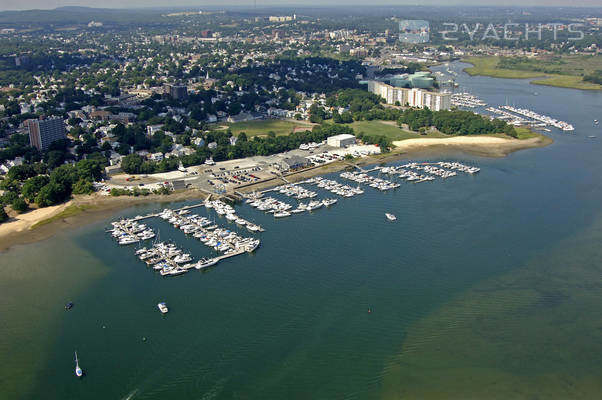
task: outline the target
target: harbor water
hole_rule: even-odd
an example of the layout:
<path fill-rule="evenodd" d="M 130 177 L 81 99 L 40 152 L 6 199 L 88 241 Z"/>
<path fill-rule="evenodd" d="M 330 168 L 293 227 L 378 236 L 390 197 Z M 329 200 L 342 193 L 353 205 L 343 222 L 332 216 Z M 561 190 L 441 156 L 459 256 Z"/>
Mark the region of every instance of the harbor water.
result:
<path fill-rule="evenodd" d="M 418 161 L 457 161 L 482 168 L 480 173 L 414 184 L 403 181 L 399 189 L 383 192 L 364 186 L 365 194 L 341 199 L 332 207 L 279 219 L 242 204 L 236 206 L 237 214 L 266 228 L 264 233 L 250 233 L 203 207 L 191 211 L 215 219 L 219 225 L 262 240 L 259 250 L 222 261 L 213 268 L 164 279 L 135 257 L 135 246 L 119 246 L 105 231 L 113 220 L 194 203 L 154 204 L 129 208 L 104 221 L 57 234 L 46 241 L 15 247 L 0 255 L 0 394 L 3 399 L 339 399 L 598 398 L 602 397 L 602 256 L 602 129 L 592 121 L 602 119 L 602 93 L 531 85 L 528 81 L 470 77 L 460 72 L 462 64 L 453 64 L 461 90 L 469 90 L 494 107 L 509 103 L 574 124 L 575 131 L 567 134 L 555 129 L 548 134 L 555 142 L 547 147 L 516 152 L 504 158 L 485 158 L 459 153 L 427 153 L 410 159 Z M 197 259 L 214 254 L 206 246 L 156 217 L 145 222 L 164 240 L 172 240 Z M 85 374 L 81 380 L 74 376 L 74 351 Z M 156 304 L 165 301 L 170 312 L 162 316 Z M 335 173 L 324 177 L 355 186 Z M 307 185 L 323 198 L 336 196 Z M 393 213 L 398 220 L 389 223 L 383 214 Z M 63 309 L 68 300 L 75 304 L 70 311 Z M 297 201 L 275 195 L 293 205 Z"/>

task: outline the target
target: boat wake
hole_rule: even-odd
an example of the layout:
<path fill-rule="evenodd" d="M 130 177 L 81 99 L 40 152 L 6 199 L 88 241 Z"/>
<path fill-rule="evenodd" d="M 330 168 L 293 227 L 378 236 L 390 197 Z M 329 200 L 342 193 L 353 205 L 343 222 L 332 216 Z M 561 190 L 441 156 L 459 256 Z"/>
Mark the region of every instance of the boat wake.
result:
<path fill-rule="evenodd" d="M 122 399 L 123 400 L 131 400 L 139 391 L 139 389 L 135 389 Z"/>

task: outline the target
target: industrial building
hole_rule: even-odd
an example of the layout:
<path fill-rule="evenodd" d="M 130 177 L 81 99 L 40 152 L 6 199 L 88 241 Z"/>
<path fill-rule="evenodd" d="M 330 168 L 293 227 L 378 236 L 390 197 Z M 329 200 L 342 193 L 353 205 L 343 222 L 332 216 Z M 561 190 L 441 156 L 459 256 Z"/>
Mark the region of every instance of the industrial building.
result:
<path fill-rule="evenodd" d="M 306 167 L 310 165 L 310 161 L 305 158 L 297 156 L 293 156 L 283 159 L 280 163 L 280 168 L 285 171 L 290 170 L 294 170 Z"/>
<path fill-rule="evenodd" d="M 369 91 L 382 97 L 386 100 L 387 104 L 394 104 L 398 103 L 403 106 L 423 108 L 427 107 L 434 111 L 449 110 L 451 107 L 451 97 L 449 93 L 443 93 L 417 88 L 409 88 L 397 87 L 376 81 L 368 81 L 368 88 Z"/>
<path fill-rule="evenodd" d="M 356 143 L 356 139 L 354 135 L 348 134 L 341 134 L 339 135 L 332 136 L 328 138 L 327 139 L 327 143 L 329 146 L 338 147 L 346 147 L 352 145 Z"/>
<path fill-rule="evenodd" d="M 58 140 L 66 139 L 66 133 L 64 121 L 61 117 L 51 117 L 44 119 L 29 119 L 24 122 L 25 126 L 27 126 L 29 133 L 30 145 L 40 150 L 47 150 L 50 144 Z"/>

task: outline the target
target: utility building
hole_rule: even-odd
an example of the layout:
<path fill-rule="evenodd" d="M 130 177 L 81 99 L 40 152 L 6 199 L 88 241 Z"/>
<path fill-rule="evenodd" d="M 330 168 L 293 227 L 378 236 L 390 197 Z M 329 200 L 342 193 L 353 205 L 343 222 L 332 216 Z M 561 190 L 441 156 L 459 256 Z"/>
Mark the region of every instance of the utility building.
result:
<path fill-rule="evenodd" d="M 352 145 L 356 143 L 356 139 L 354 135 L 348 134 L 342 134 L 338 135 L 332 136 L 327 139 L 327 144 L 330 146 L 342 148 L 340 147 L 346 147 Z"/>

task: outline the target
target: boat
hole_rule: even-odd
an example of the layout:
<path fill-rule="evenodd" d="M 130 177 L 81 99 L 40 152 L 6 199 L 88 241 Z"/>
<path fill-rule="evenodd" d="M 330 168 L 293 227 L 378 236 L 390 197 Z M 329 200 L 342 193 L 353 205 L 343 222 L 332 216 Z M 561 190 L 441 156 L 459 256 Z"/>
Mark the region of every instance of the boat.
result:
<path fill-rule="evenodd" d="M 386 218 L 390 221 L 396 221 L 396 219 L 397 219 L 395 215 L 389 213 L 385 213 Z"/>
<path fill-rule="evenodd" d="M 139 242 L 139 240 L 137 237 L 131 236 L 126 236 L 119 240 L 119 244 L 122 245 L 127 245 Z"/>
<path fill-rule="evenodd" d="M 161 313 L 165 314 L 169 311 L 167 307 L 165 302 L 158 303 L 158 307 L 161 312 Z"/>
<path fill-rule="evenodd" d="M 275 213 L 274 212 L 274 217 L 277 218 L 281 218 L 290 216 L 291 214 L 290 212 L 282 210 L 283 211 L 279 211 Z"/>
<path fill-rule="evenodd" d="M 187 270 L 180 267 L 175 267 L 169 271 L 169 275 L 173 275 L 174 276 L 183 274 L 187 272 Z"/>
<path fill-rule="evenodd" d="M 66 303 L 65 308 L 66 310 L 70 310 L 73 307 L 74 303 L 72 302 L 67 302 L 69 303 Z"/>
<path fill-rule="evenodd" d="M 199 270 L 205 268 L 212 266 L 218 263 L 219 260 L 217 258 L 207 259 L 203 258 L 196 263 L 195 268 Z"/>
<path fill-rule="evenodd" d="M 83 372 L 79 365 L 77 354 L 77 352 L 75 352 L 75 364 L 76 362 L 75 370 L 75 374 L 77 377 L 81 377 L 83 376 Z"/>

